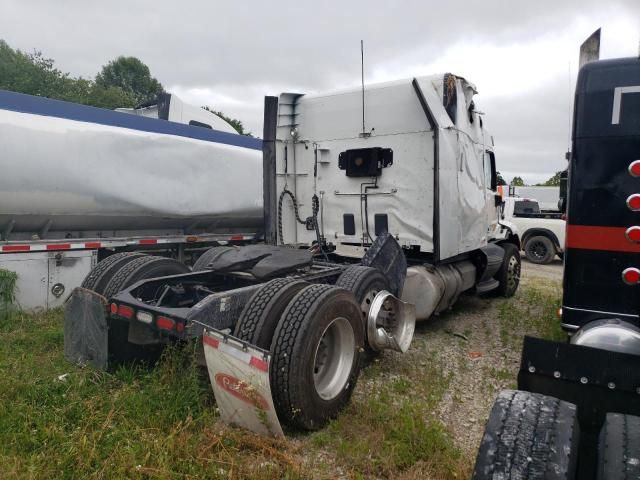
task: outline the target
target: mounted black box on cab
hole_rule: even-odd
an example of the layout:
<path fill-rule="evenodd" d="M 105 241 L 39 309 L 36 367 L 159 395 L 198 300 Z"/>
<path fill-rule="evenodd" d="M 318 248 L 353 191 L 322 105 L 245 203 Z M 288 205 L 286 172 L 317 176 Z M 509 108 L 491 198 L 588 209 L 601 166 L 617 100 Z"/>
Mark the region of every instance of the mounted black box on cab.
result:
<path fill-rule="evenodd" d="M 393 164 L 393 150 L 388 148 L 374 147 L 375 148 L 353 149 L 340 153 L 338 165 L 341 170 L 346 170 L 347 177 L 375 177 L 380 176 L 382 169 Z"/>

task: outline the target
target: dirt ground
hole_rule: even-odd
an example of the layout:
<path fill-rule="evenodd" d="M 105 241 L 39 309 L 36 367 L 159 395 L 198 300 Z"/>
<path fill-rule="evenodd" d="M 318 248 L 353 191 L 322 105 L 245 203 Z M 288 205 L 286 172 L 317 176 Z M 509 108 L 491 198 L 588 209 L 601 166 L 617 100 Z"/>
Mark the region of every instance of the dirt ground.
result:
<path fill-rule="evenodd" d="M 519 365 L 521 344 L 524 334 L 541 335 L 550 328 L 555 329 L 558 322 L 553 313 L 559 305 L 561 293 L 562 263 L 558 258 L 550 265 L 535 265 L 523 259 L 522 266 L 521 284 L 516 296 L 511 299 L 483 298 L 463 296 L 450 312 L 424 323 L 418 324 L 411 349 L 404 355 L 386 353 L 379 361 L 388 367 L 372 376 L 366 376 L 359 384 L 354 395 L 354 402 L 361 402 L 382 384 L 393 381 L 403 374 L 413 382 L 430 382 L 429 378 L 420 377 L 421 368 L 435 362 L 448 384 L 434 409 L 425 414 L 441 421 L 450 433 L 456 446 L 461 450 L 466 462 L 466 473 L 471 470 L 490 410 L 497 393 L 504 388 L 516 388 L 516 377 Z M 429 390 L 429 385 L 422 384 L 416 391 Z M 407 478 L 425 478 L 417 471 L 415 477 L 408 474 Z"/>
<path fill-rule="evenodd" d="M 442 364 L 450 369 L 449 373 L 453 376 L 452 387 L 444 396 L 437 414 L 452 431 L 457 444 L 470 455 L 475 456 L 494 399 L 499 390 L 506 388 L 514 388 L 520 357 L 519 345 L 499 341 L 497 332 L 501 329 L 497 302 L 492 299 L 466 297 L 448 314 L 428 325 L 420 326 L 414 341 L 419 350 L 433 351 L 443 360 Z M 560 293 L 562 274 L 562 263 L 559 259 L 548 265 L 536 265 L 523 258 L 520 288 L 513 301 L 524 303 L 523 293 L 534 285 L 539 288 L 545 286 Z M 467 339 L 460 338 L 453 333 L 462 333 Z"/>

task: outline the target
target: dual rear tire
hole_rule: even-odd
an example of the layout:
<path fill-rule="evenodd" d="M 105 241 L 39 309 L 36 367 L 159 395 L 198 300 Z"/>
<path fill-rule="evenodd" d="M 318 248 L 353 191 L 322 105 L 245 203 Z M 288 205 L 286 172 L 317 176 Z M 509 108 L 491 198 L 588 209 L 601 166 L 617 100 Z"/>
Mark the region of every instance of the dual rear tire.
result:
<path fill-rule="evenodd" d="M 277 414 L 281 422 L 294 429 L 315 430 L 320 428 L 337 415 L 349 401 L 360 371 L 362 350 L 364 345 L 364 329 L 360 307 L 351 292 L 335 286 L 320 284 L 310 284 L 298 280 L 277 279 L 263 285 L 251 298 L 241 315 L 234 331 L 236 337 L 271 351 L 270 383 Z"/>

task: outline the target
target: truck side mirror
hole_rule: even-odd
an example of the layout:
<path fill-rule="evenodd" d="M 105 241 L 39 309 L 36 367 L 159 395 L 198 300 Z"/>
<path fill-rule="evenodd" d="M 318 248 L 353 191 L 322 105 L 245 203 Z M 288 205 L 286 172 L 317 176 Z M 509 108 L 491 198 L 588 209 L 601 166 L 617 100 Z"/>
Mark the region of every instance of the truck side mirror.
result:
<path fill-rule="evenodd" d="M 568 176 L 568 171 L 566 170 L 561 172 L 560 177 L 560 188 L 558 206 L 558 210 L 562 213 L 566 213 L 567 196 Z"/>

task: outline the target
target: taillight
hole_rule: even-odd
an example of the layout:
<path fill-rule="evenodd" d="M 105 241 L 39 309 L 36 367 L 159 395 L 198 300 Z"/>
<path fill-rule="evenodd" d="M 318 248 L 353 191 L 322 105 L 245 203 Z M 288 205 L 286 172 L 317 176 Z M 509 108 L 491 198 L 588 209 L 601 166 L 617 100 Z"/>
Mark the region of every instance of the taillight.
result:
<path fill-rule="evenodd" d="M 629 165 L 628 169 L 630 174 L 635 177 L 640 177 L 640 160 L 635 160 Z"/>
<path fill-rule="evenodd" d="M 119 305 L 118 308 L 117 313 L 118 315 L 123 317 L 129 319 L 133 318 L 134 314 L 134 310 L 130 307 L 125 305 Z"/>
<path fill-rule="evenodd" d="M 184 323 L 177 322 L 175 327 L 177 332 L 180 333 L 184 332 L 185 328 L 185 327 Z"/>
<path fill-rule="evenodd" d="M 113 302 L 110 306 L 110 310 L 111 314 L 117 314 L 118 310 L 118 305 L 114 303 Z"/>
<path fill-rule="evenodd" d="M 163 316 L 159 316 L 156 321 L 156 325 L 159 329 L 171 331 L 175 328 L 175 321 L 169 318 Z"/>
<path fill-rule="evenodd" d="M 629 241 L 635 243 L 640 243 L 640 227 L 636 226 L 632 226 L 627 229 L 625 233 L 626 236 Z"/>
<path fill-rule="evenodd" d="M 630 267 L 625 269 L 622 273 L 622 277 L 624 282 L 629 285 L 637 285 L 640 281 L 640 270 L 634 267 Z"/>
<path fill-rule="evenodd" d="M 627 198 L 626 202 L 629 209 L 633 211 L 637 211 L 640 210 L 640 194 L 632 194 Z"/>

